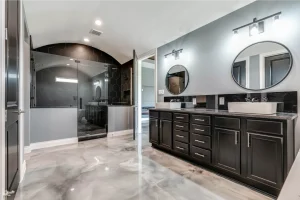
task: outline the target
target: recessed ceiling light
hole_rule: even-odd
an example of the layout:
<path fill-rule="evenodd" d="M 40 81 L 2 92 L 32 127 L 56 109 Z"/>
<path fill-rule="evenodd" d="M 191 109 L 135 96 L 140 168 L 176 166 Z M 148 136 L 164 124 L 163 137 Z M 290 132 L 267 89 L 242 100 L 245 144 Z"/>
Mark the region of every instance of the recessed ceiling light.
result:
<path fill-rule="evenodd" d="M 96 20 L 95 23 L 95 24 L 99 26 L 103 23 L 99 20 Z"/>
<path fill-rule="evenodd" d="M 72 58 L 69 60 L 74 60 Z"/>
<path fill-rule="evenodd" d="M 84 38 L 85 43 L 86 42 L 87 42 L 91 41 L 87 38 Z"/>
<path fill-rule="evenodd" d="M 67 64 L 68 67 L 70 64 Z"/>

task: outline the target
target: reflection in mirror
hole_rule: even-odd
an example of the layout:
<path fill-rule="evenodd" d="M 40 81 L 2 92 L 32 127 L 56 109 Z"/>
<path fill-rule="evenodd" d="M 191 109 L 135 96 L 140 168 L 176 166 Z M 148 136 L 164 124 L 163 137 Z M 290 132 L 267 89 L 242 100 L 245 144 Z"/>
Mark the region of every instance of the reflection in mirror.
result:
<path fill-rule="evenodd" d="M 284 46 L 280 44 L 275 42 L 260 42 L 252 45 L 243 50 L 236 58 L 232 66 L 232 75 L 236 83 L 242 87 L 247 89 L 254 90 L 260 90 L 272 87 L 281 82 L 288 74 L 292 66 L 292 56 L 289 50 Z"/>
<path fill-rule="evenodd" d="M 176 65 L 172 67 L 171 67 L 166 76 L 166 86 L 169 92 L 175 95 L 181 94 L 186 88 L 188 84 L 189 80 L 189 77 L 187 69 L 184 66 L 180 65 Z"/>

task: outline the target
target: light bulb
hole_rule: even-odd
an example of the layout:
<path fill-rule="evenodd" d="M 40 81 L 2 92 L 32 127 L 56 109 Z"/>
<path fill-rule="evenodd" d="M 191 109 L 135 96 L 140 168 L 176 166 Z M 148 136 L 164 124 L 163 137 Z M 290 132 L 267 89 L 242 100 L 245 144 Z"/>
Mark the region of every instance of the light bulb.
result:
<path fill-rule="evenodd" d="M 250 35 L 253 36 L 258 34 L 259 32 L 257 25 L 258 24 L 255 24 L 251 27 L 250 31 Z"/>

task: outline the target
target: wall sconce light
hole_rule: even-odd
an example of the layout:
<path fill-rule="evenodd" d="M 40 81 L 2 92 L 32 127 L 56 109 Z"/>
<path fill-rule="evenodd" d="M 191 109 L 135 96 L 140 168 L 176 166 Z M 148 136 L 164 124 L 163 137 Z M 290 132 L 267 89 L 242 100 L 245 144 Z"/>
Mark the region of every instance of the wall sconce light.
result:
<path fill-rule="evenodd" d="M 105 78 L 105 82 L 108 82 L 108 78 Z"/>
<path fill-rule="evenodd" d="M 264 32 L 264 22 L 265 20 L 273 17 L 275 21 L 279 19 L 279 15 L 281 15 L 281 12 L 280 12 L 273 14 L 258 20 L 259 19 L 254 18 L 252 22 L 249 23 L 239 27 L 232 30 L 234 34 L 238 34 L 238 30 L 247 27 L 249 27 L 249 35 L 252 36 L 259 34 Z"/>
<path fill-rule="evenodd" d="M 101 82 L 97 81 L 93 83 L 95 86 L 101 84 L 99 83 Z"/>
<path fill-rule="evenodd" d="M 182 53 L 183 49 L 175 50 L 175 49 L 170 53 L 166 54 L 165 57 L 166 58 L 170 55 L 174 56 L 176 61 L 178 58 L 179 60 L 179 54 Z"/>

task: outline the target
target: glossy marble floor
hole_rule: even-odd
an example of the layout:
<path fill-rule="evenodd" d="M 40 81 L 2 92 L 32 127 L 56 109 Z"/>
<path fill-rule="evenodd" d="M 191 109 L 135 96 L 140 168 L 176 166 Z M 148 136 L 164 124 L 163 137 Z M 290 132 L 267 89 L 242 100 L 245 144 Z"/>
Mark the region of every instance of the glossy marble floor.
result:
<path fill-rule="evenodd" d="M 17 193 L 16 200 L 161 200 L 254 200 L 264 200 L 269 198 L 261 194 L 207 171 L 174 157 L 152 148 L 148 142 L 148 128 L 144 125 L 144 131 L 136 141 L 132 141 L 131 135 L 100 139 L 82 142 L 75 145 L 69 145 L 41 150 L 35 151 L 26 155 L 27 161 L 27 170 L 23 181 Z"/>

